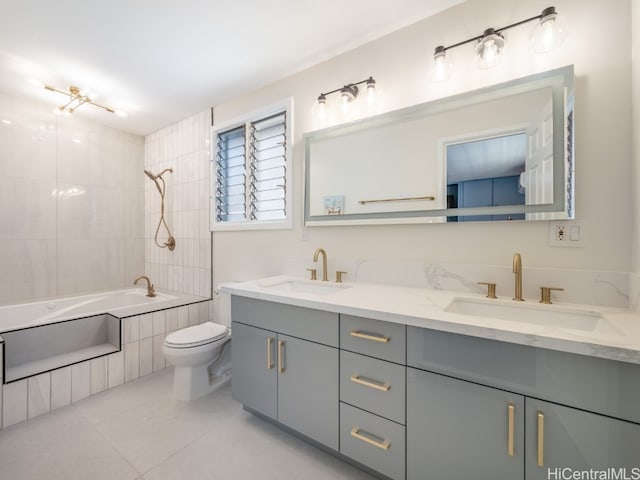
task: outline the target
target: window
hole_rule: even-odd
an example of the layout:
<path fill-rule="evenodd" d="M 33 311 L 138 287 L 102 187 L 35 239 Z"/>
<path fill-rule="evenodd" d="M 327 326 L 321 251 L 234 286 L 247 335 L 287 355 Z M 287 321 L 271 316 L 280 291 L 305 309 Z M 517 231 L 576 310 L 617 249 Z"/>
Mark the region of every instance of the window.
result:
<path fill-rule="evenodd" d="M 290 100 L 287 105 L 282 104 L 214 129 L 213 134 L 212 185 L 211 208 L 212 230 L 231 230 L 291 227 L 290 201 L 291 177 L 291 137 Z"/>

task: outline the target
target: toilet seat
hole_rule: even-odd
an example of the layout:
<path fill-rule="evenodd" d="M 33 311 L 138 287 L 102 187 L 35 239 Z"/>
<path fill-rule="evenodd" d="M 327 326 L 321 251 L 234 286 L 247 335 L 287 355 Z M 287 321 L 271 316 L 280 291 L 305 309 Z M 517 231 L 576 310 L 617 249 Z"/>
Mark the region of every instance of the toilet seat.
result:
<path fill-rule="evenodd" d="M 168 335 L 165 340 L 165 345 L 170 348 L 191 348 L 212 343 L 225 337 L 228 335 L 228 327 L 210 322 L 206 322 L 201 324 L 185 328 L 174 332 Z"/>

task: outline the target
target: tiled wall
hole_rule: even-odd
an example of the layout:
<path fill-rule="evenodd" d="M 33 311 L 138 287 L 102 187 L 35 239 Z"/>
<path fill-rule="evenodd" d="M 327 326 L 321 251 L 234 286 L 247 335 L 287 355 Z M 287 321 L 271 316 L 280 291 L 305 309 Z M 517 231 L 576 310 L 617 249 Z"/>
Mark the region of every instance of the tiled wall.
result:
<path fill-rule="evenodd" d="M 144 266 L 144 230 L 142 224 L 144 205 L 143 181 L 144 139 L 83 120 L 80 114 L 65 118 L 54 115 L 50 106 L 33 101 L 0 94 L 0 264 L 2 268 L 0 279 L 0 304 L 17 303 L 50 296 L 65 295 L 129 286 L 136 275 L 142 274 Z"/>
<path fill-rule="evenodd" d="M 4 428 L 78 401 L 105 390 L 165 368 L 166 364 L 162 349 L 165 337 L 173 331 L 206 321 L 208 316 L 208 301 L 122 319 L 122 350 L 118 352 L 4 385 L 0 382 L 0 427 Z M 2 373 L 2 352 L 0 343 L 0 381 Z"/>
<path fill-rule="evenodd" d="M 152 180 L 145 178 L 145 271 L 157 287 L 207 297 L 211 296 L 211 237 L 208 218 L 209 206 L 209 146 L 210 112 L 203 112 L 145 137 L 145 168 L 156 174 L 167 168 L 173 168 L 173 172 L 162 176 L 166 183 L 165 209 L 167 222 L 176 240 L 176 247 L 173 252 L 155 245 L 154 236 L 160 217 L 160 195 Z M 167 239 L 166 232 L 162 226 L 159 239 L 161 244 Z"/>

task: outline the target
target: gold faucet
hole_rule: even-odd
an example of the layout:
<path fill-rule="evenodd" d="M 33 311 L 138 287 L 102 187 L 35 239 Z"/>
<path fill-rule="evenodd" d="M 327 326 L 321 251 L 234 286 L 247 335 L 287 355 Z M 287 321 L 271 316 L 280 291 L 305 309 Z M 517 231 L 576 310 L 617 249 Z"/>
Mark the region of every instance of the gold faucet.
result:
<path fill-rule="evenodd" d="M 313 259 L 314 262 L 317 262 L 318 260 L 319 255 L 321 254 L 323 259 L 322 262 L 322 270 L 323 268 L 322 277 L 322 281 L 328 281 L 327 262 L 327 256 L 326 251 L 322 248 L 317 248 L 314 254 Z"/>
<path fill-rule="evenodd" d="M 147 295 L 145 296 L 151 297 L 155 297 L 156 295 L 155 290 L 153 285 L 147 276 L 140 276 L 134 280 L 134 285 L 135 285 L 141 280 L 145 280 L 147 284 Z"/>
<path fill-rule="evenodd" d="M 515 275 L 515 295 L 513 300 L 518 301 L 524 301 L 522 294 L 522 262 L 520 253 L 515 253 L 513 257 L 513 272 Z"/>

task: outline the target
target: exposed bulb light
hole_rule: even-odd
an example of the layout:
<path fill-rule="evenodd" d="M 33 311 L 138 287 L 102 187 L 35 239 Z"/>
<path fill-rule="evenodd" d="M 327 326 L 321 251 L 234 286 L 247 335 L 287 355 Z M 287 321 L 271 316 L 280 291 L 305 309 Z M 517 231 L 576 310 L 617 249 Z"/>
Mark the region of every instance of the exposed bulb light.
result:
<path fill-rule="evenodd" d="M 430 81 L 437 83 L 446 81 L 451 77 L 452 69 L 452 65 L 446 54 L 446 50 L 444 46 L 437 46 L 433 56 L 433 62 L 427 74 Z"/>
<path fill-rule="evenodd" d="M 486 29 L 481 40 L 479 40 L 475 48 L 476 58 L 477 63 L 480 68 L 490 68 L 495 66 L 500 63 L 501 55 L 505 45 L 505 41 L 503 36 L 492 28 Z"/>
<path fill-rule="evenodd" d="M 317 110 L 318 116 L 322 119 L 324 119 L 326 115 L 326 110 L 327 96 L 334 93 L 340 93 L 340 102 L 343 113 L 348 113 L 350 104 L 358 98 L 360 91 L 358 85 L 366 85 L 367 101 L 371 106 L 375 98 L 376 81 L 371 76 L 366 79 L 355 83 L 350 83 L 334 90 L 322 93 L 317 97 Z"/>
<path fill-rule="evenodd" d="M 531 32 L 530 40 L 533 50 L 537 53 L 546 53 L 560 46 L 566 37 L 568 30 L 565 20 L 559 16 L 555 8 L 551 6 L 544 9 L 541 14 L 522 20 L 500 28 L 487 28 L 482 35 L 467 39 L 448 46 L 438 46 L 435 50 L 432 64 L 429 69 L 428 77 L 431 82 L 440 82 L 446 80 L 451 76 L 452 66 L 448 59 L 446 54 L 448 50 L 471 43 L 476 42 L 474 50 L 478 67 L 483 68 L 491 68 L 500 62 L 505 44 L 504 31 L 533 21 L 537 22 L 535 29 Z"/>
<path fill-rule="evenodd" d="M 531 45 L 535 53 L 546 53 L 560 46 L 566 37 L 568 29 L 566 23 L 562 17 L 558 17 L 555 7 L 549 7 L 542 11 L 540 20 L 533 30 L 530 37 Z"/>
<path fill-rule="evenodd" d="M 47 90 L 65 95 L 69 97 L 68 102 L 56 108 L 55 113 L 64 116 L 70 116 L 76 109 L 85 104 L 89 104 L 105 110 L 108 112 L 116 114 L 121 117 L 126 118 L 127 116 L 126 112 L 119 110 L 117 111 L 112 108 L 97 103 L 92 100 L 93 94 L 76 86 L 70 86 L 66 92 L 49 85 L 42 85 Z"/>

